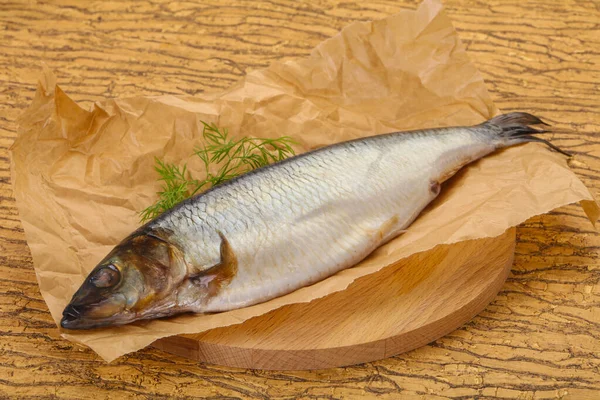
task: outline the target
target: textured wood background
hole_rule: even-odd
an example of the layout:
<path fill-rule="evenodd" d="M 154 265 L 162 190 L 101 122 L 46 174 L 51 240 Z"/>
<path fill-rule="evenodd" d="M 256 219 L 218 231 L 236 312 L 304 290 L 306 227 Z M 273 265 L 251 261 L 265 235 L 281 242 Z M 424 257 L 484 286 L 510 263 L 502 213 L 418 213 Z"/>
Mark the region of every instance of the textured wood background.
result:
<path fill-rule="evenodd" d="M 499 296 L 485 311 L 464 327 L 430 345 L 398 357 L 353 367 L 310 372 L 284 373 L 241 370 L 201 365 L 150 348 L 107 365 L 91 352 L 61 339 L 40 295 L 10 186 L 8 149 L 16 134 L 16 119 L 32 100 L 41 61 L 47 62 L 64 90 L 84 107 L 101 98 L 149 94 L 192 94 L 226 88 L 249 70 L 269 65 L 270 61 L 307 55 L 311 48 L 352 21 L 382 18 L 404 7 L 415 8 L 416 1 L 380 0 L 375 1 L 325 0 L 298 2 L 291 0 L 248 1 L 212 0 L 195 3 L 184 1 L 0 1 L 0 397 L 93 398 L 140 397 L 313 398 L 504 398 L 598 398 L 600 385 L 600 238 L 575 205 L 532 219 L 518 228 L 516 257 L 512 272 Z M 446 0 L 446 6 L 475 64 L 482 72 L 500 109 L 529 111 L 566 130 L 551 137 L 554 142 L 577 155 L 571 165 L 596 196 L 600 191 L 600 8 L 597 0 Z"/>

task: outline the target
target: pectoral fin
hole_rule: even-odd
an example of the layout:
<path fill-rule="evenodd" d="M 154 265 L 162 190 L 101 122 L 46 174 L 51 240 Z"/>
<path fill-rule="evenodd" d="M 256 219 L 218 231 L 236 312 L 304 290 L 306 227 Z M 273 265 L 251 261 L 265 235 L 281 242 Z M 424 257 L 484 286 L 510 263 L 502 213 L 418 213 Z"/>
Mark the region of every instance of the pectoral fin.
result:
<path fill-rule="evenodd" d="M 217 294 L 221 288 L 231 282 L 237 273 L 238 267 L 238 263 L 237 258 L 225 236 L 220 231 L 218 233 L 221 239 L 220 252 L 220 262 L 217 264 L 189 278 L 194 284 L 206 287 L 209 295 L 210 296 Z"/>

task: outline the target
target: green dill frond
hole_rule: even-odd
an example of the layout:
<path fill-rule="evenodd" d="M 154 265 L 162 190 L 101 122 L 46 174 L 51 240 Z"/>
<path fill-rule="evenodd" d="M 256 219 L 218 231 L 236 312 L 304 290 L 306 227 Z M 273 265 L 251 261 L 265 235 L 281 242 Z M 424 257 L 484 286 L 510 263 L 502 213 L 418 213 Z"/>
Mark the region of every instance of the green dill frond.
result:
<path fill-rule="evenodd" d="M 148 207 L 140 213 L 141 221 L 145 222 L 156 217 L 187 198 L 214 186 L 218 185 L 254 169 L 259 168 L 295 155 L 292 145 L 296 143 L 288 136 L 272 139 L 242 137 L 236 140 L 229 137 L 227 128 L 220 129 L 213 123 L 209 124 L 202 121 L 204 145 L 195 149 L 194 154 L 198 156 L 205 167 L 206 175 L 203 179 L 192 179 L 186 165 L 182 167 L 155 158 L 155 169 L 162 183 L 156 203 Z"/>
<path fill-rule="evenodd" d="M 190 178 L 187 170 L 187 166 L 179 167 L 174 164 L 164 162 L 155 156 L 155 170 L 159 176 L 159 181 L 162 181 L 161 190 L 157 193 L 158 197 L 156 203 L 146 208 L 140 213 L 141 221 L 144 222 L 154 218 L 190 196 L 190 187 L 196 186 L 196 180 Z"/>

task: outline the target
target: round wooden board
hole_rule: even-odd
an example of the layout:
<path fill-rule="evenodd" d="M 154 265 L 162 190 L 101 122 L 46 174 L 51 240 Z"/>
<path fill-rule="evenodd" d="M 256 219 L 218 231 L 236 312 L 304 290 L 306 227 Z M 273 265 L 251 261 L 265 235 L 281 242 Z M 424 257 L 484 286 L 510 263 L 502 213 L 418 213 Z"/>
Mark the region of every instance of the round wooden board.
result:
<path fill-rule="evenodd" d="M 412 256 L 369 276 L 358 279 L 345 290 L 308 303 L 286 306 L 238 325 L 210 330 L 200 334 L 176 336 L 162 339 L 154 343 L 155 348 L 207 363 L 245 368 L 287 370 L 315 369 L 344 366 L 382 359 L 420 347 L 458 328 L 479 313 L 499 292 L 512 266 L 515 243 L 515 229 L 512 228 L 499 237 L 458 243 L 450 246 L 439 246 L 429 251 Z"/>

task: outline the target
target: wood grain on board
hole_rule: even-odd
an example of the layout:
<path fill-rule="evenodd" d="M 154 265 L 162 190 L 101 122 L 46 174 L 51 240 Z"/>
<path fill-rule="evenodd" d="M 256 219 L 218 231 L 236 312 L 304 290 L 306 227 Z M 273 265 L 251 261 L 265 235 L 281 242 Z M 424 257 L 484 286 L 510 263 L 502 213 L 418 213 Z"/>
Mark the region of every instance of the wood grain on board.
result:
<path fill-rule="evenodd" d="M 0 3 L 0 396 L 34 396 L 70 398 L 162 397 L 297 398 L 427 397 L 432 398 L 597 398 L 600 384 L 600 238 L 578 206 L 566 206 L 518 226 L 515 260 L 510 276 L 495 300 L 471 322 L 429 345 L 402 355 L 353 367 L 284 373 L 219 367 L 195 362 L 149 348 L 106 365 L 93 353 L 61 339 L 38 290 L 29 253 L 11 192 L 8 148 L 16 137 L 16 119 L 32 100 L 42 60 L 57 73 L 59 85 L 84 107 L 101 98 L 139 95 L 197 93 L 227 88 L 247 71 L 269 65 L 271 61 L 308 55 L 310 49 L 352 21 L 383 18 L 405 7 L 416 8 L 417 1 L 379 0 L 375 1 L 323 0 L 301 2 L 289 0 L 251 1 L 215 0 L 198 2 L 178 1 L 6 1 Z M 473 61 L 481 71 L 497 105 L 503 110 L 532 111 L 561 130 L 549 138 L 577 156 L 571 165 L 596 196 L 600 189 L 600 6 L 596 0 L 489 0 L 448 0 L 444 3 Z"/>

